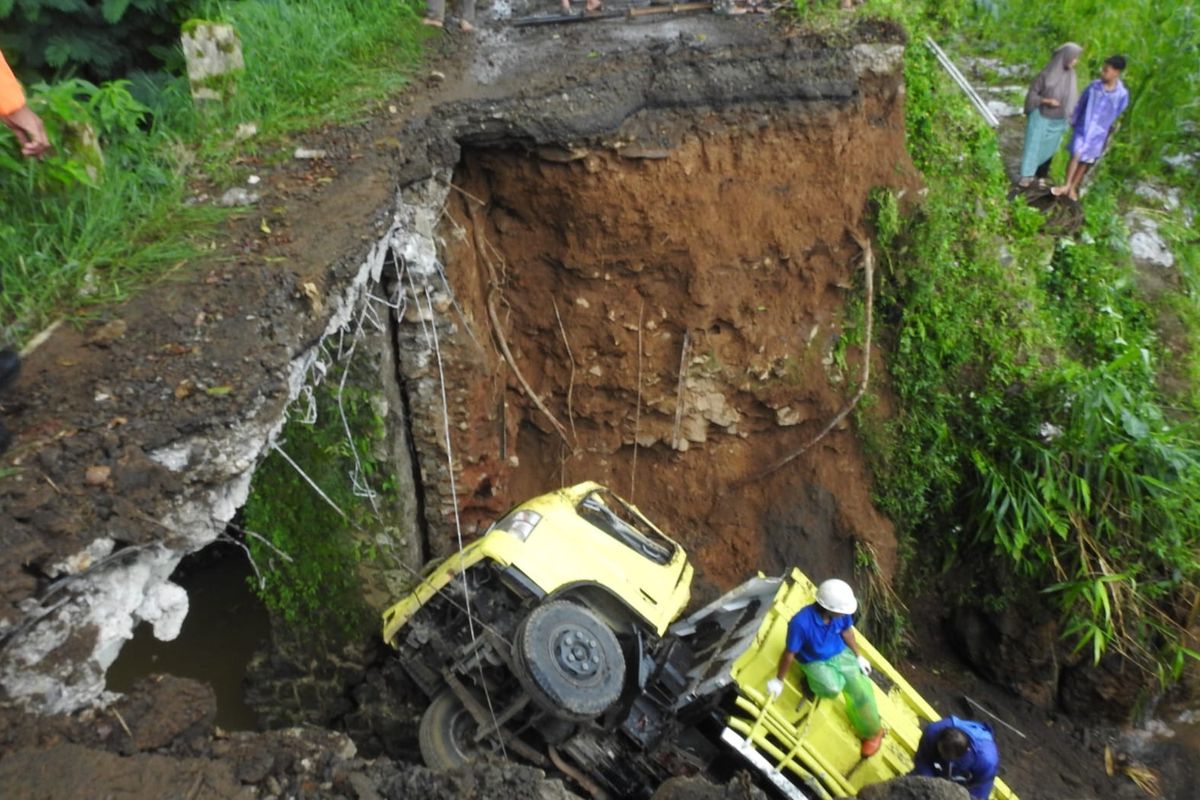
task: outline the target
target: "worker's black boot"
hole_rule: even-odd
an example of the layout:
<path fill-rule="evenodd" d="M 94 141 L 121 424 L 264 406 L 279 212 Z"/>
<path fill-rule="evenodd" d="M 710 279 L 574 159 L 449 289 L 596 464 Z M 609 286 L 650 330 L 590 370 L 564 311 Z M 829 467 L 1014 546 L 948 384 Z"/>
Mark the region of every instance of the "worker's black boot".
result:
<path fill-rule="evenodd" d="M 18 354 L 11 350 L 6 349 L 0 352 L 0 390 L 2 390 L 9 384 L 15 380 L 20 370 L 20 360 Z M 11 441 L 11 436 L 0 420 L 0 454 L 6 450 Z"/>
<path fill-rule="evenodd" d="M 20 357 L 15 351 L 8 349 L 0 351 L 0 391 L 4 388 L 16 378 L 20 371 Z"/>

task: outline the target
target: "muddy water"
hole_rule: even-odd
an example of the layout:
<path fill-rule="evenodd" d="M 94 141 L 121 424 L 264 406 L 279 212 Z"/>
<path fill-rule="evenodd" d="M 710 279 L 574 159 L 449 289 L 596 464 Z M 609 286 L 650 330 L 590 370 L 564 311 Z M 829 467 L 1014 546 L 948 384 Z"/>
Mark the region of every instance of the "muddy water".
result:
<path fill-rule="evenodd" d="M 128 691 L 136 681 L 150 674 L 163 673 L 192 678 L 211 685 L 216 695 L 217 709 L 216 724 L 227 730 L 253 730 L 258 728 L 256 716 L 243 700 L 242 683 L 247 665 L 256 647 L 268 638 L 269 624 L 266 610 L 250 590 L 246 579 L 253 573 L 244 553 L 237 548 L 214 545 L 182 562 L 172 579 L 188 591 L 190 608 L 180 634 L 173 642 L 155 640 L 149 624 L 140 625 L 107 673 L 107 689 L 120 692 Z"/>

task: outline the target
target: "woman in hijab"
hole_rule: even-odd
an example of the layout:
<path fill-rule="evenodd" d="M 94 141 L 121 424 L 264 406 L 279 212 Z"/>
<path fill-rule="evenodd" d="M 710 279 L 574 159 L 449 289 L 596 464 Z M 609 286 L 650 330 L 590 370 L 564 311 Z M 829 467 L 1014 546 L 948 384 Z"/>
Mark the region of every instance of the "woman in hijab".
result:
<path fill-rule="evenodd" d="M 1035 174 L 1045 176 L 1043 169 L 1056 152 L 1063 133 L 1077 101 L 1077 82 L 1074 68 L 1082 51 L 1079 45 L 1069 42 L 1055 50 L 1052 58 L 1033 81 L 1027 93 L 1024 109 L 1028 118 L 1020 170 L 1019 186 L 1026 187 L 1033 182 Z"/>

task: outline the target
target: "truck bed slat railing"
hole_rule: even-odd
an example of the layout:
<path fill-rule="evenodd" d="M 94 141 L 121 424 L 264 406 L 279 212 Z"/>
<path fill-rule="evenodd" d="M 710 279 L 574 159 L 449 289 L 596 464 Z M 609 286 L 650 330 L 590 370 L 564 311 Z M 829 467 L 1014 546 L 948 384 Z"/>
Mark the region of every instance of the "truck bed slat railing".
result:
<path fill-rule="evenodd" d="M 795 738 L 795 742 L 785 755 L 776 769 L 781 771 L 789 767 L 797 755 L 806 737 L 812 721 L 821 701 L 819 697 L 811 701 L 809 709 L 805 715 L 803 724 L 799 732 Z"/>
<path fill-rule="evenodd" d="M 791 800 L 811 800 L 789 778 L 774 768 L 764 753 L 774 756 L 780 750 L 770 743 L 756 744 L 746 737 L 746 732 L 739 729 L 744 722 L 740 720 L 730 720 L 730 725 L 721 733 L 721 738 L 758 770 L 761 775 Z M 832 796 L 821 785 L 814 776 L 798 764 L 793 764 L 790 769 L 819 800 L 832 800 Z"/>
<path fill-rule="evenodd" d="M 819 749 L 811 746 L 805 737 L 813 716 L 814 707 L 812 703 L 806 703 L 806 714 L 795 722 L 804 719 L 803 729 L 798 733 L 794 724 L 785 719 L 767 703 L 760 708 L 754 701 L 740 695 L 735 699 L 739 711 L 757 716 L 753 726 L 748 721 L 735 716 L 730 718 L 728 724 L 735 729 L 744 725 L 748 738 L 758 745 L 772 748 L 771 754 L 777 763 L 776 770 L 783 768 L 783 761 L 787 751 L 795 748 L 794 758 L 786 765 L 787 769 L 799 775 L 802 771 L 812 775 L 825 785 L 834 789 L 841 796 L 854 796 L 855 790 L 838 771 L 829 763 Z M 762 727 L 763 732 L 783 744 L 778 746 L 768 740 L 766 735 L 758 736 L 757 727 Z"/>
<path fill-rule="evenodd" d="M 799 732 L 768 705 L 763 709 L 770 711 L 763 716 L 769 721 L 765 731 L 776 739 L 784 746 L 788 746 L 795 750 L 795 756 L 788 766 L 792 770 L 797 764 L 796 757 L 802 763 L 804 771 L 819 779 L 825 785 L 835 787 L 839 795 L 853 794 L 854 790 L 828 762 L 825 757 L 818 749 L 811 747 L 806 737 L 816 710 L 816 705 L 806 702 L 802 718 L 803 726 Z M 743 697 L 739 697 L 736 702 L 742 710 L 753 713 L 756 708 L 752 702 Z M 782 761 L 783 749 L 779 748 L 780 757 L 776 760 Z M 776 771 L 781 771 L 783 767 L 782 763 L 776 766 Z"/>

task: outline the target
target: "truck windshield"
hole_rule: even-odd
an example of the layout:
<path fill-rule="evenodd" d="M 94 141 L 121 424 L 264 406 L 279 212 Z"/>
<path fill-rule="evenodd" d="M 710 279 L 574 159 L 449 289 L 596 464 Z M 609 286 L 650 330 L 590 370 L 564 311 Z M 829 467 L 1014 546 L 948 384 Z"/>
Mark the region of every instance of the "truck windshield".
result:
<path fill-rule="evenodd" d="M 672 543 L 655 530 L 651 524 L 634 509 L 614 494 L 606 490 L 598 490 L 590 493 L 577 505 L 576 511 L 583 519 L 656 563 L 667 564 L 675 551 Z"/>

